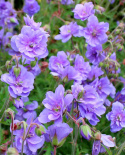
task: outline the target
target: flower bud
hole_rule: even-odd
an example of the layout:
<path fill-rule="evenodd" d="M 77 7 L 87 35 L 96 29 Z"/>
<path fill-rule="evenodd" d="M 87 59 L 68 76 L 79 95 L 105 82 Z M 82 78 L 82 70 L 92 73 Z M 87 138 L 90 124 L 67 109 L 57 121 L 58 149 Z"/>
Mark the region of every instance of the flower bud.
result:
<path fill-rule="evenodd" d="M 35 128 L 35 133 L 39 136 L 41 136 L 44 132 L 45 134 L 45 128 L 44 127 L 40 125 L 40 126 Z"/>
<path fill-rule="evenodd" d="M 65 83 L 68 82 L 68 77 L 67 76 L 63 78 L 63 82 Z"/>
<path fill-rule="evenodd" d="M 89 126 L 90 125 L 84 124 L 86 125 L 81 125 L 80 128 L 81 131 L 80 132 L 83 138 L 86 138 L 84 139 L 90 140 L 90 139 L 92 136 L 92 132 Z"/>
<path fill-rule="evenodd" d="M 108 37 L 109 41 L 111 39 L 113 39 L 113 37 L 114 36 L 110 35 Z"/>
<path fill-rule="evenodd" d="M 8 155 L 19 155 L 18 150 L 17 152 L 16 148 L 11 147 L 9 148 L 8 149 L 6 153 Z"/>
<path fill-rule="evenodd" d="M 82 98 L 83 96 L 83 91 L 79 92 L 79 93 L 77 97 L 78 100 Z"/>
<path fill-rule="evenodd" d="M 57 147 L 61 147 L 64 143 L 66 139 L 67 138 L 62 139 L 59 143 L 58 140 L 57 135 L 55 134 L 52 141 L 52 145 Z"/>
<path fill-rule="evenodd" d="M 30 65 L 32 66 L 30 67 L 34 67 L 36 65 L 36 61 L 31 61 Z"/>
<path fill-rule="evenodd" d="M 10 70 L 12 67 L 11 63 L 9 62 L 11 61 L 6 61 L 5 67 L 6 65 L 7 70 Z"/>
<path fill-rule="evenodd" d="M 96 5 L 95 8 L 97 13 L 101 14 L 101 12 L 102 14 L 105 10 L 106 9 L 98 5 Z"/>
<path fill-rule="evenodd" d="M 15 18 L 10 18 L 10 22 L 15 23 L 16 23 Z"/>
<path fill-rule="evenodd" d="M 99 65 L 101 68 L 103 66 L 103 62 L 100 62 Z"/>
<path fill-rule="evenodd" d="M 8 108 L 9 109 L 5 110 L 5 114 L 7 118 L 11 118 L 11 114 L 10 116 L 11 112 L 14 116 L 14 111 L 12 109 Z"/>
<path fill-rule="evenodd" d="M 14 67 L 14 73 L 16 77 L 16 79 L 19 75 L 21 71 L 21 68 L 17 67 Z"/>
<path fill-rule="evenodd" d="M 119 35 L 121 31 L 120 29 L 117 29 L 115 32 L 116 35 Z"/>
<path fill-rule="evenodd" d="M 101 133 L 102 132 L 98 131 L 94 134 L 94 136 L 96 140 L 100 140 L 101 138 Z"/>

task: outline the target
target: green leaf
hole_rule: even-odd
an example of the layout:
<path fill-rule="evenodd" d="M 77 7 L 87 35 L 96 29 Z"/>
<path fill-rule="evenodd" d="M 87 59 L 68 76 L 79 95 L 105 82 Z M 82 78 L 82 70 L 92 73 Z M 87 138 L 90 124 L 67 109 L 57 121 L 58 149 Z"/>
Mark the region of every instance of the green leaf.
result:
<path fill-rule="evenodd" d="M 111 149 L 110 151 L 105 145 L 101 144 L 105 149 L 107 151 L 108 155 L 112 155 Z"/>

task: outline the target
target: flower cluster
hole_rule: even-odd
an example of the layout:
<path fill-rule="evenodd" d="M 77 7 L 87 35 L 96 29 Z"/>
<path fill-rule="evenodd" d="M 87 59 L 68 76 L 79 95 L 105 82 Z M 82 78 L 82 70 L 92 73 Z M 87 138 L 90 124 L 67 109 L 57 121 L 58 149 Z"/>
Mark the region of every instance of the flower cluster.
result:
<path fill-rule="evenodd" d="M 47 44 L 49 35 L 41 26 L 41 22 L 37 23 L 33 20 L 33 15 L 41 9 L 36 0 L 25 0 L 25 4 L 22 10 L 29 15 L 24 16 L 25 25 L 21 28 L 21 34 L 15 35 L 11 32 L 4 33 L 4 29 L 0 29 L 0 46 L 4 45 L 9 53 L 13 58 L 5 63 L 8 73 L 1 74 L 1 81 L 2 81 L 8 84 L 9 99 L 14 105 L 14 111 L 9 108 L 5 110 L 6 118 L 9 119 L 10 117 L 12 122 L 10 126 L 11 138 L 11 146 L 7 153 L 12 150 L 18 153 L 29 155 L 37 155 L 39 149 L 43 147 L 45 142 L 47 143 L 51 143 L 54 148 L 54 155 L 56 155 L 56 148 L 61 147 L 64 143 L 68 135 L 72 133 L 73 144 L 75 155 L 75 144 L 77 141 L 77 135 L 79 130 L 82 137 L 87 140 L 93 139 L 94 141 L 92 149 L 92 155 L 97 155 L 106 152 L 106 148 L 115 147 L 115 140 L 109 135 L 103 134 L 94 127 L 94 128 L 90 126 L 96 126 L 104 113 L 108 112 L 105 117 L 111 122 L 110 127 L 112 132 L 116 132 L 125 127 L 125 85 L 118 93 L 115 87 L 115 81 L 119 81 L 125 83 L 125 79 L 117 77 L 120 72 L 120 65 L 117 61 L 116 54 L 113 50 L 112 44 L 113 40 L 108 40 L 107 32 L 109 29 L 109 23 L 99 22 L 94 9 L 94 4 L 91 2 L 87 2 L 83 4 L 77 4 L 73 10 L 74 18 L 86 23 L 86 27 L 82 27 L 73 21 L 66 25 L 63 25 L 60 29 L 60 34 L 55 36 L 55 40 L 60 40 L 64 43 L 71 39 L 72 47 L 72 51 L 66 52 L 62 51 L 58 51 L 56 56 L 49 56 L 49 63 L 48 67 L 58 84 L 58 86 L 52 90 L 49 88 L 41 104 L 28 97 L 30 93 L 34 88 L 34 80 L 41 72 L 39 65 L 40 58 L 44 58 L 48 55 Z M 0 3 L 1 16 L 0 14 L 0 26 L 10 28 L 18 24 L 15 11 L 12 8 L 11 4 L 2 0 Z M 83 57 L 83 53 L 79 51 L 78 43 L 77 45 L 71 37 L 78 37 L 85 41 L 86 53 L 84 52 L 85 57 Z M 61 0 L 58 4 L 60 10 L 60 4 L 67 5 L 74 4 L 74 0 Z M 107 39 L 110 44 L 109 48 L 103 49 L 103 44 L 107 42 Z M 73 139 L 74 135 L 73 130 L 74 124 L 75 122 L 75 138 Z M 38 111 L 39 115 L 37 116 L 36 110 Z M 117 44 L 117 49 L 120 49 Z"/>

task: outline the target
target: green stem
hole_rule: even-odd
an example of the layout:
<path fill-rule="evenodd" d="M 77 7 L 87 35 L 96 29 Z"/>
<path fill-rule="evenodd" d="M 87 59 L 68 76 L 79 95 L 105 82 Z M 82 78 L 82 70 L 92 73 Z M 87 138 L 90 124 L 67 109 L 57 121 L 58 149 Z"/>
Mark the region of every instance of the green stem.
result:
<path fill-rule="evenodd" d="M 125 141 L 120 148 L 120 149 L 117 154 L 118 155 L 120 155 L 125 146 Z"/>

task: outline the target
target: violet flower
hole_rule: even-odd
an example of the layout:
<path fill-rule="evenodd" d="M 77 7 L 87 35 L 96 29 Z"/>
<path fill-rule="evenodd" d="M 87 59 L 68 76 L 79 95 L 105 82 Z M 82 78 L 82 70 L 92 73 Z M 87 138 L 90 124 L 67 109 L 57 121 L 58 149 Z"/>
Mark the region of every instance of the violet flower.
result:
<path fill-rule="evenodd" d="M 56 123 L 48 127 L 48 133 L 50 141 L 52 144 L 53 145 L 58 147 L 62 146 L 65 141 L 67 136 L 73 131 L 73 129 L 69 127 L 69 125 L 65 123 Z"/>
<path fill-rule="evenodd" d="M 74 18 L 79 19 L 81 19 L 83 21 L 87 19 L 89 19 L 87 18 L 95 13 L 94 9 L 93 11 L 94 6 L 92 2 L 87 2 L 89 3 L 84 3 L 84 5 L 82 4 L 78 4 L 76 5 L 74 11 L 73 9 L 74 14 Z"/>
<path fill-rule="evenodd" d="M 30 0 L 25 0 L 25 4 L 23 8 L 23 11 L 29 15 L 30 16 L 34 15 L 36 13 L 40 10 L 40 6 L 39 6 L 37 1 L 33 0 L 28 1 Z"/>
<path fill-rule="evenodd" d="M 70 94 L 68 94 L 64 96 L 64 91 L 65 91 L 63 86 L 61 85 L 59 85 L 56 89 L 54 94 L 52 91 L 50 91 L 46 93 L 46 98 L 42 101 L 44 102 L 42 102 L 45 107 L 46 107 L 40 114 L 38 118 L 38 119 L 41 123 L 45 123 L 49 122 L 53 120 L 58 121 L 62 121 L 62 119 L 63 113 L 66 109 L 71 103 L 73 99 L 73 96 Z"/>
<path fill-rule="evenodd" d="M 105 55 L 104 55 L 102 50 L 103 50 L 101 45 L 95 46 L 97 47 L 93 47 L 89 45 L 87 47 L 86 57 L 89 59 L 89 62 L 95 65 L 97 65 L 102 61 L 105 59 Z"/>
<path fill-rule="evenodd" d="M 108 95 L 111 95 L 109 96 L 114 97 L 115 93 L 115 88 L 112 83 L 111 83 L 107 77 L 104 77 L 99 80 L 97 77 L 91 84 L 91 86 L 93 86 L 96 90 L 98 93 L 100 97 L 101 98 L 105 100 Z"/>
<path fill-rule="evenodd" d="M 64 51 L 59 51 L 57 54 L 57 56 L 51 56 L 49 60 L 49 69 L 53 72 L 51 73 L 55 72 L 56 73 L 60 73 L 61 68 L 65 68 L 65 67 L 70 65 L 70 63 L 67 59 L 67 56 Z"/>
<path fill-rule="evenodd" d="M 68 25 L 65 25 L 60 28 L 60 34 L 55 36 L 55 39 L 58 40 L 62 40 L 63 43 L 67 42 L 72 36 L 76 37 L 80 37 L 83 36 L 84 28 L 81 26 L 77 25 L 77 23 L 76 22 L 72 22 Z"/>
<path fill-rule="evenodd" d="M 21 34 L 15 37 L 14 35 L 14 39 L 12 47 L 15 51 L 19 51 L 19 52 L 24 55 L 23 56 L 29 60 L 34 60 L 35 57 L 38 57 L 43 58 L 47 56 L 48 55 L 47 46 L 47 38 L 44 32 L 42 32 L 39 28 L 38 30 L 34 30 L 29 26 L 23 26 L 22 31 L 21 29 Z M 13 40 L 13 37 L 12 38 Z"/>
<path fill-rule="evenodd" d="M 104 43 L 107 41 L 108 37 L 106 34 L 106 32 L 107 32 L 109 28 L 109 24 L 108 23 L 100 22 L 99 24 L 97 17 L 93 15 L 91 15 L 88 19 L 87 27 L 84 29 L 84 37 L 86 38 L 86 42 L 90 45 L 94 47 Z"/>
<path fill-rule="evenodd" d="M 75 60 L 74 66 L 75 70 L 77 70 L 80 74 L 80 75 L 82 78 L 82 80 L 86 80 L 88 76 L 88 74 L 91 70 L 91 68 L 89 64 L 89 62 L 84 62 L 84 61 L 83 57 L 78 54 L 77 53 Z"/>
<path fill-rule="evenodd" d="M 8 72 L 10 73 L 6 73 L 1 76 L 1 81 L 5 82 L 5 83 L 9 84 L 8 90 L 10 94 L 13 98 L 17 98 L 18 96 L 27 97 L 30 93 L 30 91 L 35 87 L 33 86 L 34 80 L 34 75 L 30 72 L 28 72 L 26 68 L 20 65 L 19 66 L 21 69 L 20 73 L 17 78 L 15 75 L 13 70 L 14 68 L 14 67 Z"/>
<path fill-rule="evenodd" d="M 27 155 L 33 155 L 38 152 L 36 151 L 41 148 L 43 145 L 45 141 L 45 139 L 44 134 L 40 136 L 37 136 L 35 132 L 36 125 L 33 125 L 30 129 L 30 131 L 29 128 L 31 123 L 35 123 L 39 125 L 41 125 L 36 118 L 35 122 L 34 120 L 33 122 L 31 118 L 30 118 L 26 121 L 27 125 L 26 131 L 25 133 L 25 137 L 27 133 L 28 134 L 24 142 L 24 146 L 23 153 L 25 153 Z M 16 130 L 12 133 L 15 135 L 15 139 L 14 146 L 18 151 L 20 153 L 21 153 L 22 145 L 23 137 L 24 129 L 22 128 L 18 130 Z M 29 132 L 27 131 L 29 130 Z"/>
<path fill-rule="evenodd" d="M 125 128 L 125 110 L 123 104 L 117 101 L 113 103 L 112 106 L 112 111 L 107 114 L 106 117 L 110 122 L 111 120 L 110 128 L 111 126 L 111 132 L 115 132 L 120 131 L 124 126 Z"/>

